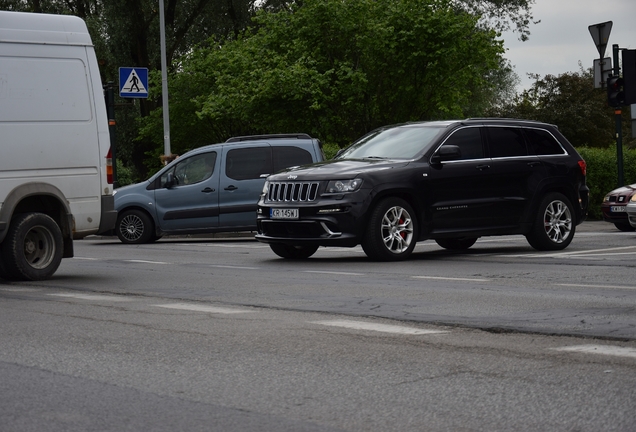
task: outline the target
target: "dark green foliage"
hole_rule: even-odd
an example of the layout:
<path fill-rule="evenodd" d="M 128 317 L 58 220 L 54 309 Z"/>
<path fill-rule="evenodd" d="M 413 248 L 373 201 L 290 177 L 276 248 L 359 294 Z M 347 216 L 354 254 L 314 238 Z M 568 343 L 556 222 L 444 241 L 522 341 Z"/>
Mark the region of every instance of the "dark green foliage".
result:
<path fill-rule="evenodd" d="M 617 151 L 615 145 L 607 148 L 578 148 L 577 150 L 581 155 L 587 164 L 587 185 L 590 190 L 590 206 L 588 214 L 588 218 L 597 220 L 602 219 L 600 206 L 605 195 L 612 190 L 618 187 Z M 636 183 L 636 150 L 630 149 L 623 149 L 623 164 L 624 180 L 625 184 L 631 184 Z"/>

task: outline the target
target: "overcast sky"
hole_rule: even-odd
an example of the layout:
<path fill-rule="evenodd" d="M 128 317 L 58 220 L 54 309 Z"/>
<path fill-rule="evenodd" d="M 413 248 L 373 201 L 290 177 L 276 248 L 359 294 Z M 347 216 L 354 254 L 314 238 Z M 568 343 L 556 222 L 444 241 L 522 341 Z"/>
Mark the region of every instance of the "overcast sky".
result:
<path fill-rule="evenodd" d="M 535 20 L 542 20 L 539 24 L 529 26 L 531 34 L 527 42 L 519 42 L 517 34 L 507 33 L 502 34 L 507 51 L 505 55 L 511 62 L 521 80 L 520 89 L 527 89 L 534 81 L 527 77 L 526 73 L 537 73 L 543 76 L 549 74 L 557 76 L 567 72 L 579 72 L 579 60 L 585 68 L 592 67 L 594 59 L 598 58 L 599 54 L 588 28 L 591 25 L 608 21 L 613 22 L 605 57 L 612 57 L 612 44 L 618 44 L 620 48 L 636 49 L 636 0 L 536 0 L 532 10 Z"/>

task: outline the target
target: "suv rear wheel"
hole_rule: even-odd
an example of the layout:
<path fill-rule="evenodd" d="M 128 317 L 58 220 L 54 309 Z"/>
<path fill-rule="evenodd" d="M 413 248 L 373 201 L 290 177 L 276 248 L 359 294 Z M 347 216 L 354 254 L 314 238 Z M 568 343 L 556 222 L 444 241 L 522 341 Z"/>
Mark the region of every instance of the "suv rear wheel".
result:
<path fill-rule="evenodd" d="M 407 259 L 414 249 L 417 239 L 417 224 L 412 207 L 405 200 L 398 198 L 388 198 L 379 202 L 373 210 L 370 217 L 366 232 L 362 241 L 362 247 L 367 256 L 373 260 L 386 261 L 394 261 Z"/>
<path fill-rule="evenodd" d="M 559 193 L 549 193 L 542 201 L 539 207 L 534 224 L 531 231 L 526 236 L 527 240 L 532 247 L 538 250 L 561 250 L 567 247 L 571 242 L 575 233 L 575 224 L 573 220 L 573 208 L 569 200 L 563 195 Z"/>

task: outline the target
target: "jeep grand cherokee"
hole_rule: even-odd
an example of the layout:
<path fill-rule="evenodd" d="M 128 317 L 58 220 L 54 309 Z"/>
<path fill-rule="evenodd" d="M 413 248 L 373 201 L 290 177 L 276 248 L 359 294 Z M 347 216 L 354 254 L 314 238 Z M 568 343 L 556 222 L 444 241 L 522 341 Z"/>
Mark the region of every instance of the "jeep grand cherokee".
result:
<path fill-rule="evenodd" d="M 540 250 L 557 250 L 566 248 L 573 239 L 576 227 L 586 217 L 589 191 L 586 185 L 586 163 L 554 125 L 530 121 L 506 119 L 468 119 L 461 120 L 411 123 L 381 127 L 364 136 L 329 161 L 288 169 L 267 178 L 258 205 L 256 239 L 269 245 L 276 254 L 284 258 L 300 259 L 309 257 L 321 246 L 339 246 L 352 247 L 360 244 L 368 257 L 374 260 L 389 261 L 407 259 L 418 241 L 433 239 L 444 248 L 458 250 L 468 249 L 482 236 L 522 234 L 533 248 Z"/>

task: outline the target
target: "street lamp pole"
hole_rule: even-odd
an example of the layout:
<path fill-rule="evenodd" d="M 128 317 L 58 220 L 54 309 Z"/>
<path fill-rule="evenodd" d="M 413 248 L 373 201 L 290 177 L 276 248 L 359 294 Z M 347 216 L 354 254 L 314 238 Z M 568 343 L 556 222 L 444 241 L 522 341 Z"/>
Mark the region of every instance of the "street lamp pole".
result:
<path fill-rule="evenodd" d="M 161 63 L 162 89 L 163 115 L 164 137 L 164 156 L 171 156 L 170 135 L 169 110 L 168 97 L 167 65 L 166 54 L 165 29 L 164 4 L 164 0 L 159 0 L 160 24 Z"/>

